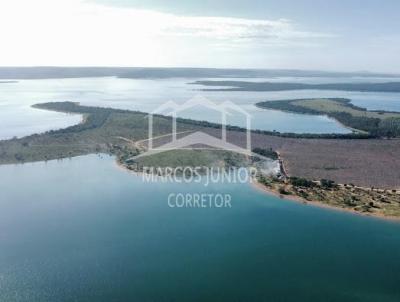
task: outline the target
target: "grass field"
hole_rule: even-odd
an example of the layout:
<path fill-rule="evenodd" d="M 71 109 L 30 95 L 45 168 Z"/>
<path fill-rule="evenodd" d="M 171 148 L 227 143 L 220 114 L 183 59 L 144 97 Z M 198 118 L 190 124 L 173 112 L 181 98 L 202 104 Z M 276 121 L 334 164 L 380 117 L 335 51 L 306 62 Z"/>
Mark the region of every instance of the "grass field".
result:
<path fill-rule="evenodd" d="M 333 99 L 310 99 L 308 100 L 302 100 L 294 101 L 293 105 L 311 109 L 322 113 L 343 112 L 349 113 L 353 116 L 384 119 L 389 118 L 400 118 L 400 113 L 393 112 L 375 111 L 369 111 L 362 108 L 350 105 L 348 102 L 340 101 Z"/>
<path fill-rule="evenodd" d="M 135 162 L 142 166 L 165 167 L 226 167 L 227 165 L 232 166 L 245 166 L 249 165 L 249 162 L 244 155 L 239 154 L 222 150 L 172 150 L 149 156 L 142 157 L 136 160 Z"/>

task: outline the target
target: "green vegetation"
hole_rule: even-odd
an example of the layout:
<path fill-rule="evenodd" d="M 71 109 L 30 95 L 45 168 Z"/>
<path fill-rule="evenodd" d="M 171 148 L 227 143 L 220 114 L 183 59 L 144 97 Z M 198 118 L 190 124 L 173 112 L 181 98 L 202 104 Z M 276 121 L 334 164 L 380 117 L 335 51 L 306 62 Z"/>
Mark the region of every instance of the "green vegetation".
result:
<path fill-rule="evenodd" d="M 36 134 L 18 139 L 16 138 L 0 142 L 0 164 L 19 163 L 66 158 L 93 153 L 109 153 L 125 159 L 134 156 L 138 152 L 128 141 L 124 141 L 119 137 L 124 137 L 134 141 L 145 139 L 148 135 L 148 121 L 146 117 L 146 113 L 135 111 L 106 108 L 82 106 L 72 102 L 58 102 L 54 103 L 46 103 L 34 105 L 35 108 L 84 115 L 83 123 L 59 130 L 52 130 L 42 134 Z M 271 131 L 254 130 L 254 134 L 271 135 L 286 138 L 327 138 L 331 139 L 338 138 L 368 138 L 372 136 L 363 134 L 349 134 L 345 135 L 337 134 L 319 135 L 307 134 L 282 133 Z M 178 131 L 183 131 L 207 129 L 221 129 L 221 125 L 204 121 L 197 121 L 178 118 Z M 155 115 L 154 120 L 154 136 L 171 133 L 172 129 L 170 117 Z M 244 128 L 233 126 L 227 126 L 227 131 L 246 132 Z M 258 151 L 268 157 L 277 158 L 273 150 Z"/>
<path fill-rule="evenodd" d="M 41 103 L 34 106 L 35 108 L 83 115 L 84 119 L 82 123 L 63 129 L 49 131 L 45 133 L 33 135 L 18 139 L 16 138 L 0 142 L 0 164 L 31 162 L 73 157 L 93 153 L 107 153 L 116 155 L 122 161 L 139 153 L 138 146 L 132 146 L 132 141 L 139 141 L 148 138 L 148 125 L 147 114 L 142 112 L 116 109 L 84 106 L 71 102 Z M 222 125 L 201 121 L 197 121 L 186 119 L 177 119 L 178 125 L 178 131 L 191 131 L 220 129 Z M 154 115 L 153 136 L 171 134 L 172 128 L 171 117 Z M 243 128 L 229 126 L 227 130 L 245 132 Z M 272 158 L 276 156 L 272 151 L 263 151 L 265 155 Z M 280 135 L 273 132 L 260 132 L 264 134 L 269 133 Z"/>
<path fill-rule="evenodd" d="M 316 186 L 316 183 L 311 181 L 304 178 L 296 177 L 289 177 L 289 182 L 294 186 L 305 187 L 310 188 Z"/>
<path fill-rule="evenodd" d="M 84 115 L 84 119 L 82 123 L 64 129 L 56 130 L 52 130 L 42 134 L 36 134 L 22 138 L 0 141 L 0 164 L 18 163 L 48 160 L 66 158 L 93 153 L 107 153 L 115 155 L 119 158 L 131 157 L 137 154 L 138 152 L 129 140 L 135 141 L 147 138 L 148 134 L 148 121 L 145 113 L 126 110 L 81 106 L 79 104 L 70 102 L 63 102 L 61 103 L 48 103 L 36 105 L 33 107 L 42 109 L 80 114 Z M 171 133 L 172 129 L 171 118 L 159 116 L 154 117 L 154 127 L 153 132 L 155 136 Z M 193 124 L 178 123 L 179 131 L 184 131 L 200 129 L 200 127 Z M 126 140 L 121 139 L 121 137 L 126 138 Z"/>
<path fill-rule="evenodd" d="M 238 167 L 248 166 L 252 163 L 243 155 L 222 150 L 173 150 L 169 151 L 137 158 L 137 159 L 128 161 L 123 164 L 132 170 L 142 171 L 143 167 L 161 167 L 159 168 L 168 167 L 172 168 L 181 167 L 217 167 L 221 168 Z"/>
<path fill-rule="evenodd" d="M 323 133 L 319 134 L 315 133 L 295 133 L 287 132 L 283 133 L 276 131 L 254 130 L 251 132 L 259 134 L 279 137 L 284 138 L 307 139 L 363 139 L 367 139 L 378 138 L 379 136 L 361 132 L 351 133 L 346 134 L 334 133 Z M 236 131 L 242 131 L 240 128 Z"/>
<path fill-rule="evenodd" d="M 140 145 L 135 143 L 147 139 L 148 135 L 148 123 L 147 114 L 142 112 L 107 108 L 82 106 L 77 103 L 69 102 L 61 102 L 57 103 L 46 103 L 34 105 L 35 108 L 84 115 L 83 123 L 59 130 L 52 130 L 42 134 L 36 134 L 19 139 L 15 138 L 10 140 L 0 141 L 0 164 L 21 163 L 66 158 L 93 153 L 106 153 L 116 155 L 119 162 L 125 165 L 129 165 L 126 161 L 143 151 Z M 137 164 L 141 165 L 174 166 L 184 165 L 195 166 L 237 166 L 250 164 L 246 156 L 220 150 L 178 150 L 144 157 L 139 159 Z M 221 125 L 200 121 L 196 121 L 185 119 L 177 119 L 177 126 L 178 132 L 187 131 L 199 131 L 209 129 L 220 129 Z M 172 124 L 171 117 L 155 115 L 153 119 L 153 137 L 172 134 Z M 271 150 L 264 154 L 273 156 L 275 152 Z M 240 129 L 235 126 L 230 129 Z"/>
<path fill-rule="evenodd" d="M 378 111 L 369 111 L 364 108 L 358 107 L 350 103 L 351 100 L 339 98 L 331 98 L 329 99 L 300 99 L 276 101 L 270 101 L 257 103 L 257 106 L 263 108 L 279 110 L 298 113 L 318 115 L 325 114 L 337 120 L 345 126 L 361 131 L 366 132 L 375 137 L 396 137 L 400 136 L 400 113 L 396 112 Z"/>
<path fill-rule="evenodd" d="M 77 103 L 66 102 L 62 103 L 47 103 L 34 106 L 42 109 L 60 111 L 84 115 L 83 123 L 67 128 L 33 135 L 19 139 L 15 138 L 10 140 L 0 141 L 0 164 L 20 163 L 65 158 L 93 153 L 106 153 L 115 155 L 120 163 L 129 169 L 138 170 L 144 166 L 206 166 L 221 167 L 244 166 L 250 165 L 261 168 L 262 164 L 253 158 L 229 152 L 218 150 L 187 150 L 173 151 L 152 156 L 140 157 L 135 161 L 129 160 L 144 150 L 145 146 L 138 143 L 144 143 L 148 135 L 148 120 L 145 113 L 133 111 L 81 106 Z M 357 187 L 353 185 L 338 185 L 329 180 L 312 181 L 308 179 L 297 177 L 272 177 L 265 175 L 260 175 L 258 180 L 266 186 L 283 195 L 298 196 L 305 200 L 316 201 L 340 207 L 350 208 L 358 211 L 393 216 L 400 216 L 400 194 L 395 190 L 381 190 Z M 178 119 L 178 131 L 205 131 L 219 129 L 221 125 L 182 119 Z M 171 117 L 158 116 L 154 117 L 153 131 L 155 137 L 163 137 L 171 133 L 172 129 Z M 253 148 L 253 152 L 273 159 L 278 159 L 278 155 L 272 148 Z M 307 140 L 288 140 L 271 136 L 266 139 L 280 141 L 279 145 L 288 142 L 292 145 L 299 141 L 303 145 Z M 261 145 L 265 147 L 265 137 L 254 133 Z M 338 140 L 334 145 L 344 142 L 347 146 L 351 141 Z M 318 144 L 319 140 L 312 140 L 311 144 Z M 315 145 L 316 150 L 320 150 L 320 145 Z M 307 148 L 307 155 L 309 156 L 311 149 Z M 241 132 L 241 128 L 231 127 Z M 297 151 L 290 154 L 296 154 L 303 151 Z M 246 137 L 238 135 L 237 139 Z M 390 142 L 388 139 L 380 142 Z M 388 115 L 388 119 L 395 118 Z"/>
<path fill-rule="evenodd" d="M 400 218 L 400 191 L 394 190 L 386 190 L 380 189 L 359 187 L 354 185 L 340 185 L 331 180 L 323 179 L 316 181 L 312 181 L 298 177 L 290 177 L 286 180 L 282 180 L 277 178 L 266 177 L 261 175 L 257 180 L 267 188 L 281 195 L 295 197 L 300 201 L 306 202 L 316 202 L 338 208 L 341 208 L 365 214 L 392 217 Z"/>
<path fill-rule="evenodd" d="M 271 149 L 254 148 L 252 151 L 252 152 L 260 155 L 266 157 L 270 158 L 274 160 L 276 160 L 278 159 L 278 155 L 277 152 L 276 152 L 270 148 Z"/>

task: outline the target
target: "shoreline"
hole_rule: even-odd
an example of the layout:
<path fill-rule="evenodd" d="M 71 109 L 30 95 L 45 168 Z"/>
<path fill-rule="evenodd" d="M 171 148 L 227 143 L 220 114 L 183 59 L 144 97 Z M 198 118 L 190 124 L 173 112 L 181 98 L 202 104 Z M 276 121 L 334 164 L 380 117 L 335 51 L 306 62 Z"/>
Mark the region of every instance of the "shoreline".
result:
<path fill-rule="evenodd" d="M 295 202 L 299 204 L 308 205 L 321 208 L 328 210 L 332 210 L 350 214 L 367 217 L 379 219 L 393 222 L 400 223 L 400 217 L 396 216 L 389 216 L 377 213 L 367 213 L 356 211 L 350 208 L 338 207 L 318 201 L 313 200 L 311 201 L 304 199 L 299 196 L 295 195 L 284 195 L 274 190 L 267 187 L 261 183 L 257 181 L 251 183 L 253 188 L 262 192 L 265 194 L 270 195 L 277 197 L 282 200 L 286 201 Z"/>
<path fill-rule="evenodd" d="M 307 206 L 311 206 L 320 208 L 328 210 L 338 211 L 344 213 L 365 217 L 367 217 L 398 223 L 400 223 L 400 217 L 396 216 L 389 216 L 378 213 L 370 213 L 360 212 L 353 209 L 343 207 L 339 207 L 318 201 L 312 200 L 312 201 L 304 199 L 299 196 L 295 195 L 284 195 L 272 189 L 267 187 L 261 183 L 257 180 L 250 182 L 250 186 L 255 189 L 267 195 L 276 197 L 284 201 L 294 202 L 300 204 Z M 129 169 L 115 157 L 115 164 L 116 168 L 124 171 L 124 172 L 138 176 L 144 173 Z"/>
<path fill-rule="evenodd" d="M 342 190 L 337 193 L 331 193 L 323 188 L 319 187 L 313 191 L 309 191 L 310 195 L 304 195 L 308 200 L 302 198 L 303 194 L 295 190 L 283 195 L 279 193 L 279 184 L 273 182 L 271 190 L 263 186 L 258 186 L 265 191 L 283 199 L 287 199 L 306 204 L 310 204 L 327 208 L 354 213 L 360 215 L 376 217 L 398 221 L 400 212 L 400 203 L 399 195 L 392 197 L 393 193 L 383 197 L 377 196 L 381 192 L 374 191 L 371 196 L 366 196 L 359 190 L 354 195 L 359 194 L 361 200 L 357 199 L 358 203 L 351 200 L 348 203 L 346 198 L 351 197 L 351 190 L 348 195 Z M 78 114 L 82 116 L 81 124 L 87 122 L 87 117 L 91 115 L 85 111 L 82 113 L 75 112 L 75 110 L 57 110 L 53 110 L 54 111 L 72 114 Z M 21 162 L 41 161 L 40 156 L 35 153 L 27 153 L 28 160 L 23 159 Z M 118 166 L 139 176 L 139 174 L 130 167 L 121 162 L 117 159 Z M 51 159 L 65 158 L 70 156 L 62 150 L 61 151 L 65 153 L 58 153 L 54 152 L 51 154 L 57 157 Z M 287 173 L 282 158 L 281 159 L 281 172 Z M 31 106 L 38 109 L 50 110 L 47 108 L 43 108 L 39 105 Z M 74 155 L 83 153 L 79 148 Z M 84 152 L 94 153 L 91 149 Z M 28 150 L 21 148 L 24 146 L 19 146 L 21 150 Z M 68 102 L 66 105 L 72 106 Z M 18 144 L 18 141 L 13 144 Z M 389 205 L 383 204 L 388 203 Z"/>
<path fill-rule="evenodd" d="M 81 116 L 81 121 L 78 123 L 67 127 L 69 127 L 78 125 L 82 125 L 86 123 L 88 118 L 90 114 L 86 113 L 80 113 L 68 111 L 58 110 L 51 110 L 37 106 L 38 104 L 34 104 L 30 106 L 30 107 L 34 109 L 57 112 L 58 113 L 63 113 L 69 115 L 77 115 Z M 80 104 L 76 102 L 74 102 L 77 104 Z"/>
<path fill-rule="evenodd" d="M 391 216 L 385 215 L 378 213 L 368 213 L 356 211 L 353 209 L 335 206 L 318 201 L 312 200 L 308 200 L 304 199 L 299 196 L 295 195 L 285 195 L 281 194 L 275 190 L 267 187 L 258 181 L 257 180 L 249 183 L 252 188 L 264 194 L 278 198 L 284 201 L 293 202 L 307 206 L 311 206 L 320 208 L 328 210 L 338 211 L 344 213 L 360 216 L 378 219 L 383 221 L 387 221 L 391 222 L 400 223 L 400 217 L 396 216 Z M 139 177 L 144 172 L 141 172 L 129 169 L 121 163 L 115 155 L 111 155 L 103 152 L 104 155 L 108 155 L 114 158 L 114 164 L 115 168 L 123 172 Z M 37 161 L 35 162 L 30 162 L 25 164 L 43 163 L 46 161 Z M 4 166 L 14 165 L 16 164 L 4 164 Z M 53 159 L 52 161 L 58 161 L 58 159 Z M 86 156 L 90 154 L 88 154 L 81 156 Z"/>

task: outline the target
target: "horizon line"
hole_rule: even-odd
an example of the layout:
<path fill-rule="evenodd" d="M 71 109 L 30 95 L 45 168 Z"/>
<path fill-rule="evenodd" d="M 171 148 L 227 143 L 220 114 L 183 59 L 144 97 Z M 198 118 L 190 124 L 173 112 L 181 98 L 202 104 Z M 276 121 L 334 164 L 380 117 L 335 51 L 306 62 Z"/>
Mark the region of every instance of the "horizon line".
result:
<path fill-rule="evenodd" d="M 331 73 L 350 74 L 389 75 L 393 76 L 394 75 L 400 76 L 400 74 L 393 71 L 382 71 L 360 70 L 343 70 L 321 69 L 310 69 L 288 68 L 268 68 L 246 67 L 207 67 L 185 66 L 124 66 L 112 65 L 108 66 L 100 65 L 76 65 L 72 66 L 54 65 L 23 65 L 19 66 L 11 65 L 0 65 L 0 69 L 5 69 L 9 68 L 16 69 L 54 68 L 65 69 L 76 69 L 80 68 L 105 69 L 175 69 L 188 70 L 192 69 L 209 70 L 222 70 L 259 71 L 271 71 L 314 72 Z"/>

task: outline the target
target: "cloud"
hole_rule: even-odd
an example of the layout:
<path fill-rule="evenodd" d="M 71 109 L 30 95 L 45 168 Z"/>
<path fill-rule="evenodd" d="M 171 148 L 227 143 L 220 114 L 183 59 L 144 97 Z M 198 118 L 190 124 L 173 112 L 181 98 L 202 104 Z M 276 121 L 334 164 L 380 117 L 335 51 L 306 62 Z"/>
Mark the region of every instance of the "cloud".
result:
<path fill-rule="evenodd" d="M 311 39 L 332 37 L 332 35 L 321 33 L 296 30 L 292 22 L 286 19 L 272 20 L 260 20 L 236 18 L 216 17 L 186 17 L 172 16 L 168 24 L 164 24 L 164 31 L 168 34 L 183 36 L 190 36 L 210 38 L 225 40 L 266 40 L 283 39 L 287 40 L 292 39 Z"/>
<path fill-rule="evenodd" d="M 0 2 L 0 33 L 2 37 L 2 46 L 0 50 L 0 65 L 112 65 L 169 66 L 179 64 L 182 58 L 191 65 L 200 65 L 199 56 L 205 51 L 215 48 L 233 50 L 237 48 L 258 48 L 259 53 L 263 51 L 262 47 L 269 45 L 280 47 L 299 46 L 309 46 L 331 36 L 326 34 L 301 30 L 292 22 L 286 19 L 270 20 L 257 20 L 237 18 L 192 16 L 183 16 L 155 11 L 130 8 L 111 7 L 81 0 L 14 0 Z M 203 57 L 204 62 L 219 59 Z"/>

